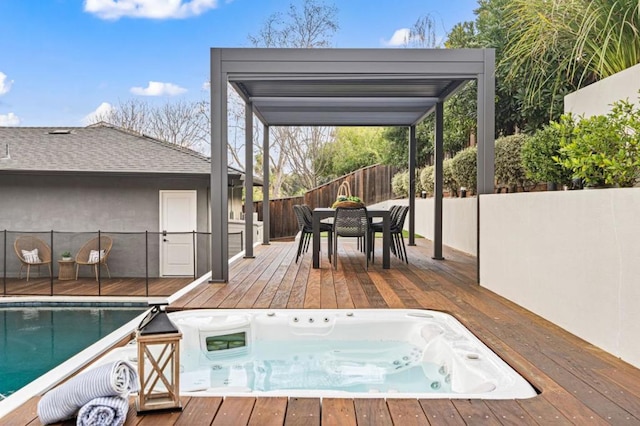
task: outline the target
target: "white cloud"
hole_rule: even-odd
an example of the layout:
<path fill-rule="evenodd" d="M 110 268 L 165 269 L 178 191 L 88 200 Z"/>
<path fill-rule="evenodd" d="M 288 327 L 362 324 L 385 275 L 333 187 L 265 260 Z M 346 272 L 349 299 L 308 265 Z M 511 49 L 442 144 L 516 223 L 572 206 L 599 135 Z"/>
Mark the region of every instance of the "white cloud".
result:
<path fill-rule="evenodd" d="M 83 124 L 87 125 L 101 121 L 104 121 L 114 109 L 110 103 L 106 102 L 102 102 L 94 111 L 85 116 L 82 120 Z"/>
<path fill-rule="evenodd" d="M 210 85 L 211 87 L 210 81 L 205 81 L 207 82 L 204 82 L 202 86 L 202 90 L 209 91 L 210 89 Z"/>
<path fill-rule="evenodd" d="M 149 85 L 145 88 L 139 87 L 132 87 L 129 91 L 133 94 L 143 96 L 161 96 L 165 95 L 172 96 L 182 94 L 188 90 L 172 83 L 157 82 L 153 81 L 149 81 Z"/>
<path fill-rule="evenodd" d="M 0 126 L 5 127 L 14 126 L 18 126 L 20 123 L 20 119 L 13 113 L 9 113 L 5 115 L 1 114 L 0 115 Z"/>
<path fill-rule="evenodd" d="M 177 19 L 190 17 L 199 15 L 217 7 L 217 0 L 85 0 L 84 5 L 85 12 L 96 14 L 99 18 L 109 20 L 116 20 L 124 17 L 158 19 Z"/>
<path fill-rule="evenodd" d="M 9 92 L 13 83 L 13 80 L 9 80 L 7 79 L 7 75 L 2 72 L 0 72 L 0 95 L 3 95 Z"/>
<path fill-rule="evenodd" d="M 407 28 L 403 28 L 396 30 L 390 40 L 386 41 L 383 41 L 383 44 L 390 46 L 402 46 L 407 45 L 410 41 L 411 37 L 410 36 L 410 30 Z"/>

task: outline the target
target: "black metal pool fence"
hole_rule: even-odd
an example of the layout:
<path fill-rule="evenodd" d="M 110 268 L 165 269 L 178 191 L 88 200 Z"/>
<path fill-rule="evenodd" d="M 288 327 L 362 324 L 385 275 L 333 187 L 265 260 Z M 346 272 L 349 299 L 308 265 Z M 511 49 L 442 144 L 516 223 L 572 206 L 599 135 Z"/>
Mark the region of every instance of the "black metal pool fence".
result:
<path fill-rule="evenodd" d="M 63 254 L 71 254 L 73 274 L 75 280 L 75 259 L 82 247 L 90 240 L 97 239 L 95 248 L 99 252 L 105 248 L 100 246 L 105 241 L 112 240 L 112 246 L 107 258 L 108 271 L 112 277 L 125 278 L 144 278 L 146 288 L 145 295 L 149 294 L 149 278 L 161 278 L 161 268 L 160 261 L 163 244 L 172 237 L 180 236 L 182 248 L 190 251 L 191 263 L 190 271 L 179 276 L 193 276 L 194 280 L 211 270 L 211 232 L 154 232 L 150 231 L 124 232 L 90 231 L 86 232 L 42 231 L 21 231 L 5 230 L 0 232 L 0 278 L 2 282 L 2 294 L 7 296 L 7 279 L 21 277 L 25 280 L 25 264 L 18 256 L 18 252 L 27 247 L 21 247 L 15 242 L 21 237 L 34 237 L 46 245 L 50 251 L 50 264 L 40 264 L 39 277 L 50 275 L 51 296 L 54 292 L 53 283 L 59 277 L 61 265 L 64 268 Z M 97 268 L 97 277 L 94 266 L 80 265 L 80 276 L 97 278 L 99 293 L 101 281 L 109 274 L 104 266 Z M 229 258 L 243 251 L 243 231 L 229 232 Z M 35 264 L 32 267 L 32 274 L 38 271 Z M 110 239 L 99 238 L 106 236 Z"/>

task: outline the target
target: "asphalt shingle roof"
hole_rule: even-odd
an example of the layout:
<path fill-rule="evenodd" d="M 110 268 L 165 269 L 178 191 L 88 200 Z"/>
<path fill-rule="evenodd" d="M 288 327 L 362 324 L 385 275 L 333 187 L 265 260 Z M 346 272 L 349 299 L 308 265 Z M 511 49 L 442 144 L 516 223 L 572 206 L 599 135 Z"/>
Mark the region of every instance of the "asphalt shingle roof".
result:
<path fill-rule="evenodd" d="M 176 145 L 114 127 L 105 126 L 71 127 L 67 128 L 49 127 L 0 127 L 0 171 L 11 171 L 90 172 L 119 173 L 210 174 L 211 166 L 209 158 L 192 150 L 180 147 Z M 10 159 L 4 159 L 8 145 Z M 229 173 L 240 174 L 235 170 L 230 168 Z"/>

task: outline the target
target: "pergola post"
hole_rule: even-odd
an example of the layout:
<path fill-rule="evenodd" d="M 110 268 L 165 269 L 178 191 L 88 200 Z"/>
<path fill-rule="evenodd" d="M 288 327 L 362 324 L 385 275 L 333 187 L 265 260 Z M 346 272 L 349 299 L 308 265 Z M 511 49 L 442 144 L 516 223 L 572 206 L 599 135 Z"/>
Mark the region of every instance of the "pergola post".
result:
<path fill-rule="evenodd" d="M 485 57 L 483 73 L 478 74 L 477 81 L 477 127 L 478 131 L 477 140 L 477 195 L 484 194 L 491 194 L 494 190 L 494 165 L 495 109 L 495 51 L 487 48 L 484 52 Z"/>
<path fill-rule="evenodd" d="M 263 245 L 270 245 L 270 209 L 269 192 L 270 184 L 269 180 L 270 176 L 269 148 L 270 142 L 270 127 L 265 124 L 263 128 L 263 203 Z"/>
<path fill-rule="evenodd" d="M 495 154 L 495 49 L 484 49 L 483 73 L 478 73 L 477 80 L 477 128 L 478 132 L 477 139 L 477 218 L 477 246 L 476 250 L 477 266 L 477 282 L 480 283 L 480 225 L 481 215 L 480 203 L 482 194 L 492 194 L 494 190 Z"/>
<path fill-rule="evenodd" d="M 247 101 L 245 104 L 245 217 L 245 254 L 244 258 L 254 258 L 253 249 L 253 186 L 253 104 Z"/>
<path fill-rule="evenodd" d="M 218 49 L 211 49 L 211 112 L 212 116 L 211 125 L 211 254 L 211 277 L 210 282 L 221 283 L 226 283 L 228 279 L 228 183 L 227 148 L 227 74 L 222 69 L 222 52 Z"/>
<path fill-rule="evenodd" d="M 409 202 L 409 246 L 415 246 L 415 185 L 416 187 L 415 178 L 415 173 L 417 152 L 416 131 L 416 125 L 409 126 L 409 192 L 408 196 Z"/>
<path fill-rule="evenodd" d="M 434 250 L 433 259 L 438 260 L 443 260 L 442 251 L 442 231 L 443 209 L 443 161 L 444 157 L 443 146 L 443 121 L 444 101 L 438 101 L 435 106 L 435 137 L 434 146 L 435 168 L 434 191 Z"/>

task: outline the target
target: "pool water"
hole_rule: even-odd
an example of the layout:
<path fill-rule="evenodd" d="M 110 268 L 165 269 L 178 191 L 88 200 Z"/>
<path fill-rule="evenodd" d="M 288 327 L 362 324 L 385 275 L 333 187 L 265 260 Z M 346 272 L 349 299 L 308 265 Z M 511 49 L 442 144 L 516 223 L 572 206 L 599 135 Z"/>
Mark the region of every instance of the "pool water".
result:
<path fill-rule="evenodd" d="M 306 341 L 263 341 L 257 340 L 250 353 L 230 359 L 222 357 L 218 360 L 206 358 L 200 353 L 183 353 L 184 365 L 195 364 L 199 366 L 193 377 L 210 376 L 209 387 L 243 389 L 250 391 L 268 391 L 294 389 L 314 389 L 353 392 L 445 392 L 451 392 L 450 378 L 446 372 L 433 363 L 421 362 L 422 352 L 417 346 L 401 341 L 389 341 L 379 342 L 332 340 Z M 183 377 L 188 378 L 191 372 L 185 369 Z M 190 363 L 194 357 L 199 358 L 197 363 Z M 203 365 L 209 366 L 208 370 L 201 369 Z"/>
<path fill-rule="evenodd" d="M 137 316 L 145 310 L 141 308 L 37 308 L 0 308 L 0 400 L 14 392 L 84 349 Z"/>

